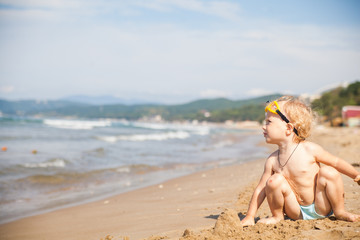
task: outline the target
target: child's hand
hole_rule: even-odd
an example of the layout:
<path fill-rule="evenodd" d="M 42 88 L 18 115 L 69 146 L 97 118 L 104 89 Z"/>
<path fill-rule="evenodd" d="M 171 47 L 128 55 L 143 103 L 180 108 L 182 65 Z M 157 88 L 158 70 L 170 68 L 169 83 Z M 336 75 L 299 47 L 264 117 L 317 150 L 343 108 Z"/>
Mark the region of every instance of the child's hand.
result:
<path fill-rule="evenodd" d="M 355 179 L 354 178 L 354 182 L 357 182 L 359 186 L 360 184 L 360 175 L 357 175 Z"/>

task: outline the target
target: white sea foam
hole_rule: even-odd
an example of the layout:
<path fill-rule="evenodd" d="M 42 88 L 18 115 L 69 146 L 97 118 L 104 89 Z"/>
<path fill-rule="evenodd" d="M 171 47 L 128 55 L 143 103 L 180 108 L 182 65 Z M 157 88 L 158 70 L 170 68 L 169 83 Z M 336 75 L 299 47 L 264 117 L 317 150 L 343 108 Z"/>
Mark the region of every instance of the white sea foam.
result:
<path fill-rule="evenodd" d="M 111 126 L 111 122 L 107 120 L 92 121 L 88 120 L 69 120 L 51 119 L 45 119 L 43 123 L 52 127 L 67 129 L 80 129 L 87 130 L 92 129 L 96 127 L 104 127 Z"/>
<path fill-rule="evenodd" d="M 118 141 L 119 140 L 117 136 L 101 136 L 96 138 L 99 139 L 103 141 L 113 143 Z"/>
<path fill-rule="evenodd" d="M 116 172 L 123 173 L 129 173 L 131 171 L 129 167 L 120 167 L 116 169 Z"/>
<path fill-rule="evenodd" d="M 206 126 L 202 126 L 190 124 L 185 124 L 165 123 L 149 123 L 135 122 L 131 124 L 132 126 L 150 129 L 159 130 L 168 130 L 185 131 L 190 132 L 194 134 L 201 135 L 208 135 L 210 131 L 210 127 Z"/>
<path fill-rule="evenodd" d="M 164 130 L 169 129 L 167 125 L 166 124 L 154 123 L 149 123 L 137 122 L 133 122 L 131 125 L 136 127 L 152 129 L 157 130 Z"/>
<path fill-rule="evenodd" d="M 26 163 L 21 165 L 25 167 L 28 168 L 46 168 L 50 167 L 63 168 L 66 166 L 66 161 L 64 159 L 56 158 L 57 159 L 52 159 L 48 161 L 39 163 Z"/>
<path fill-rule="evenodd" d="M 221 148 L 235 144 L 234 143 L 234 142 L 230 140 L 223 140 L 225 141 L 221 141 L 215 144 L 214 145 L 215 148 Z"/>
<path fill-rule="evenodd" d="M 190 135 L 189 133 L 184 131 L 175 131 L 177 132 L 172 131 L 172 132 L 159 133 L 155 134 L 140 134 L 130 135 L 110 136 L 101 136 L 97 138 L 99 139 L 108 142 L 127 141 L 164 141 L 170 139 L 185 139 L 191 136 Z"/>

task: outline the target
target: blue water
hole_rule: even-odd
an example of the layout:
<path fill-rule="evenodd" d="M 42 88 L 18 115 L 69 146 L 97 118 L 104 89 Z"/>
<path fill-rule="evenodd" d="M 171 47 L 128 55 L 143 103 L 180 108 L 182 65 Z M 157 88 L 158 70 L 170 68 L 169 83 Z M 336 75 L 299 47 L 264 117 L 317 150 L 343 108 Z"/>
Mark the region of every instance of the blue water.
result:
<path fill-rule="evenodd" d="M 239 130 L 196 124 L 153 123 L 133 122 L 114 120 L 82 120 L 42 119 L 7 117 L 0 117 L 0 147 L 7 147 L 6 151 L 0 151 L 0 224 L 27 216 L 102 198 L 160 182 L 197 171 L 214 167 L 238 163 L 266 157 L 267 149 L 256 144 L 263 140 L 260 132 L 252 130 Z"/>

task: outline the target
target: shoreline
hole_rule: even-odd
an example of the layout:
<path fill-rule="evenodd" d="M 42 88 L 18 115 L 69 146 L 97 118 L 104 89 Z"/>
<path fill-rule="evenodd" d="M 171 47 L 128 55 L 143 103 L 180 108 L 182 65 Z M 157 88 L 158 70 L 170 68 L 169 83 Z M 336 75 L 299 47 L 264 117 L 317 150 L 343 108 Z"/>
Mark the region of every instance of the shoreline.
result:
<path fill-rule="evenodd" d="M 243 160 L 238 158 L 237 149 L 242 149 L 241 144 L 250 145 L 248 140 L 241 139 L 250 137 L 256 140 L 250 142 L 254 149 L 258 148 L 251 142 L 257 142 L 259 137 L 253 138 L 254 130 L 240 131 L 229 130 L 224 126 L 210 126 L 205 128 L 193 126 L 161 125 L 149 125 L 144 125 L 144 130 L 122 127 L 114 129 L 118 134 L 108 134 L 116 136 L 124 131 L 130 134 L 123 136 L 147 136 L 147 134 L 139 135 L 137 131 L 147 133 L 151 136 L 164 136 L 169 138 L 148 142 L 142 138 L 138 141 L 119 141 L 115 144 L 101 141 L 90 135 L 101 136 L 103 131 L 110 131 L 105 129 L 95 129 L 93 134 L 82 130 L 88 144 L 74 142 L 69 138 L 56 138 L 45 141 L 30 139 L 23 142 L 18 134 L 14 134 L 14 139 L 20 138 L 18 145 L 9 142 L 9 150 L 0 154 L 3 163 L 2 183 L 3 193 L 1 198 L 0 213 L 0 224 L 11 222 L 19 219 L 89 202 L 158 183 L 179 176 L 183 176 L 204 169 L 208 169 L 218 165 L 226 165 Z M 184 140 L 178 140 L 177 136 L 172 140 L 171 133 L 179 133 L 181 137 L 182 132 L 189 133 Z M 48 127 L 42 122 L 35 125 L 45 132 Z M 62 134 L 63 130 L 59 130 L 55 127 L 50 127 L 51 131 Z M 34 129 L 31 124 L 26 126 L 30 133 Z M 68 152 L 66 145 L 69 140 L 72 145 Z M 31 149 L 37 149 L 37 154 L 29 154 Z M 163 151 L 161 146 L 170 146 L 171 152 L 165 147 Z M 16 130 L 18 122 L 12 126 Z M 259 154 L 255 156 L 248 156 L 252 158 L 259 157 Z M 77 132 L 70 131 L 69 136 Z M 152 131 L 158 128 L 165 130 Z M 52 146 L 61 146 L 53 149 Z M 58 149 L 64 150 L 58 153 Z M 253 153 L 258 153 L 255 149 Z M 44 136 L 43 140 L 48 138 Z"/>
<path fill-rule="evenodd" d="M 25 218 L 0 225 L 0 234 L 3 239 L 36 239 L 40 238 L 51 239 L 104 239 L 107 235 L 114 236 L 113 240 L 128 237 L 132 239 L 142 239 L 147 238 L 160 239 L 164 237 L 171 239 L 179 239 L 187 228 L 191 234 L 187 235 L 188 239 L 197 239 L 196 236 L 213 228 L 220 214 L 227 209 L 234 209 L 241 214 L 245 213 L 254 188 L 261 175 L 265 159 L 260 159 L 249 162 L 222 167 L 218 167 L 169 180 L 162 183 L 138 189 L 101 200 Z M 330 152 L 352 163 L 360 163 L 360 129 L 334 129 L 319 127 L 311 139 L 321 145 Z M 360 223 L 350 223 L 338 221 L 320 221 L 315 223 L 321 231 L 317 232 L 326 233 L 328 225 L 345 236 L 352 236 L 344 239 L 351 239 L 355 236 L 359 236 Z M 360 196 L 358 186 L 347 177 L 343 176 L 346 194 L 345 205 L 347 210 L 360 214 L 360 207 L 357 201 Z M 304 236 L 311 231 L 315 231 L 314 221 L 287 221 L 289 231 L 295 229 L 295 224 L 300 222 L 304 225 L 299 229 L 305 231 Z M 259 224 L 252 227 L 244 228 L 244 232 L 251 236 L 263 231 Z M 256 216 L 264 217 L 270 214 L 267 204 L 264 202 Z M 269 239 L 282 239 L 279 235 L 274 234 Z M 321 226 L 325 222 L 326 227 Z M 286 239 L 291 235 L 285 235 Z M 344 228 L 343 222 L 347 224 Z"/>
<path fill-rule="evenodd" d="M 101 201 L 106 198 L 111 198 L 111 197 L 134 191 L 144 188 L 156 185 L 175 179 L 213 169 L 241 164 L 251 161 L 254 161 L 255 157 L 248 157 L 244 156 L 243 158 L 227 158 L 211 161 L 196 163 L 177 163 L 166 166 L 158 167 L 158 169 L 153 172 L 147 172 L 143 171 L 139 173 L 138 178 L 140 175 L 143 180 L 146 174 L 146 181 L 141 180 L 142 184 L 128 185 L 123 189 L 117 189 L 112 192 L 97 193 L 91 196 L 88 199 L 80 198 L 71 201 L 67 200 L 60 201 L 60 204 L 52 203 L 41 209 L 37 210 L 21 215 L 12 216 L 10 219 L 6 219 L 6 216 L 0 216 L 0 225 L 14 222 L 22 219 L 44 214 L 63 209 L 74 207 L 93 202 Z M 256 129 L 243 129 L 246 131 L 242 133 L 241 138 L 253 137 L 259 133 Z M 261 147 L 258 150 L 263 153 L 267 151 L 266 147 L 255 140 L 251 140 L 257 147 Z M 250 142 L 250 139 L 246 140 Z"/>
<path fill-rule="evenodd" d="M 27 217 L 0 225 L 0 235 L 5 239 L 37 239 L 42 236 L 53 239 L 76 239 L 80 236 L 87 239 L 101 239 L 108 235 L 119 236 L 127 236 L 131 239 L 141 239 L 164 232 L 175 237 L 180 233 L 173 229 L 175 225 L 181 228 L 199 227 L 209 227 L 215 223 L 214 216 L 237 201 L 238 189 L 245 187 L 249 179 L 256 181 L 257 176 L 261 173 L 264 159 L 256 160 L 236 165 L 215 168 L 194 173 L 157 184 L 123 193 L 97 201 L 61 209 L 38 215 Z M 229 177 L 229 172 L 245 172 L 248 168 L 256 170 L 251 175 L 235 176 L 230 174 L 230 178 L 233 185 L 225 188 L 223 183 L 217 179 Z M 148 221 L 157 228 L 146 227 Z M 76 232 L 77 237 L 68 231 L 72 228 L 76 228 L 70 232 Z M 85 228 L 81 225 L 85 222 L 89 223 Z M 139 230 L 138 226 L 144 226 L 143 230 Z M 233 190 L 229 194 L 229 187 Z M 205 199 L 212 199 L 210 203 Z M 22 228 L 21 232 L 15 231 Z M 209 181 L 213 184 L 209 187 Z M 167 206 L 170 202 L 172 206 Z M 167 216 L 163 220 L 162 216 Z"/>

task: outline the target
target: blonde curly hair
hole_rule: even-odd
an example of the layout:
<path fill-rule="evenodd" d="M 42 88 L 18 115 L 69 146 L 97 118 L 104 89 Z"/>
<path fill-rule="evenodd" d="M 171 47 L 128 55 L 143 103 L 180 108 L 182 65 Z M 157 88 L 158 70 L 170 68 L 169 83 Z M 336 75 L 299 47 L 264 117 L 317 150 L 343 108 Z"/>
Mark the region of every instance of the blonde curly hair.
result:
<path fill-rule="evenodd" d="M 299 142 L 303 141 L 310 136 L 313 124 L 314 116 L 313 112 L 310 106 L 307 105 L 302 101 L 292 96 L 282 96 L 275 101 L 280 102 L 285 102 L 283 106 L 283 110 L 285 115 L 286 115 L 297 131 L 298 135 L 295 135 L 295 142 L 299 143 Z"/>

